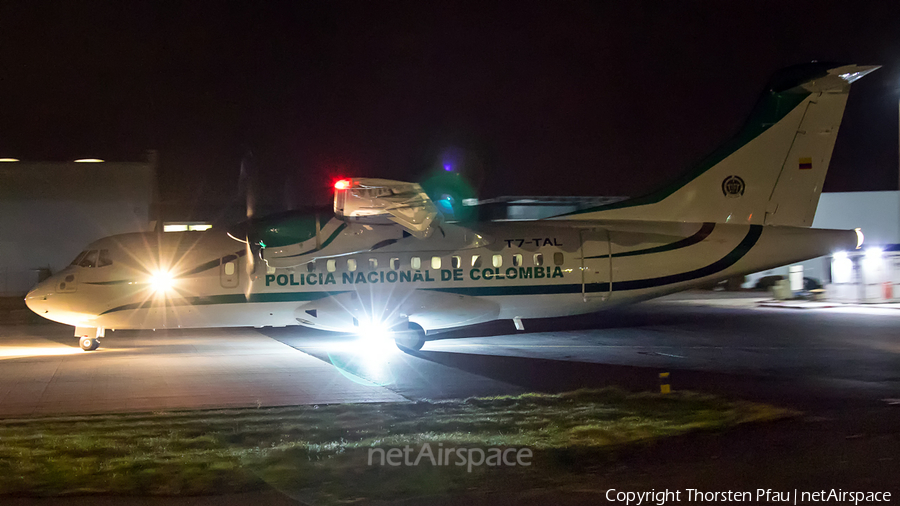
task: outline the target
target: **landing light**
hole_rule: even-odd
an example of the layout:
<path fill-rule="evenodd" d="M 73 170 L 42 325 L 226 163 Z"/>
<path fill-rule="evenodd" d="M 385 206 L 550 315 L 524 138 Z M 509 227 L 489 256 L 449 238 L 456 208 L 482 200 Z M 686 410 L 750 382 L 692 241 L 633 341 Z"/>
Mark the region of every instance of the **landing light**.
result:
<path fill-rule="evenodd" d="M 866 250 L 865 256 L 867 260 L 878 260 L 882 258 L 883 252 L 881 248 L 874 247 Z"/>
<path fill-rule="evenodd" d="M 14 158 L 0 158 L 0 162 L 18 162 L 21 160 Z"/>
<path fill-rule="evenodd" d="M 357 353 L 367 357 L 367 362 L 378 362 L 384 359 L 386 353 L 395 350 L 393 337 L 390 328 L 382 322 L 368 321 L 369 322 L 361 321 L 357 333 L 358 338 L 355 343 Z"/>
<path fill-rule="evenodd" d="M 170 272 L 160 270 L 152 273 L 150 280 L 151 285 L 155 292 L 164 293 L 172 289 L 174 282 L 173 278 Z"/>
<path fill-rule="evenodd" d="M 360 338 L 374 341 L 388 339 L 390 335 L 390 330 L 384 323 L 372 321 L 360 321 L 359 328 L 357 334 Z"/>
<path fill-rule="evenodd" d="M 833 258 L 836 260 L 846 260 L 848 257 L 848 253 L 845 251 L 838 251 L 833 254 Z"/>
<path fill-rule="evenodd" d="M 73 161 L 76 163 L 102 163 L 105 161 L 101 159 L 91 158 L 85 158 L 83 159 L 77 159 Z"/>

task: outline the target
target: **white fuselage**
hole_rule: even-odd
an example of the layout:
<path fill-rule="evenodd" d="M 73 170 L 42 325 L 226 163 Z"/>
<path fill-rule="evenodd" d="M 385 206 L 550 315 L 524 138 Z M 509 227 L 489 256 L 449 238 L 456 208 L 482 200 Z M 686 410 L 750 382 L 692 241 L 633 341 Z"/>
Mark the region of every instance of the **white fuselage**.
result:
<path fill-rule="evenodd" d="M 775 73 L 741 132 L 675 181 L 643 197 L 580 210 L 538 221 L 443 224 L 434 204 L 418 183 L 356 177 L 336 182 L 334 208 L 327 212 L 295 210 L 243 222 L 234 230 L 242 245 L 220 230 L 165 234 L 127 234 L 98 240 L 69 267 L 38 285 L 27 297 L 27 305 L 41 316 L 75 326 L 84 350 L 97 349 L 89 329 L 101 338 L 105 328 L 152 328 L 303 325 L 333 331 L 404 328 L 415 331 L 417 340 L 397 341 L 403 348 L 420 349 L 425 333 L 503 318 L 519 319 L 573 315 L 634 302 L 859 246 L 856 232 L 810 229 L 826 174 L 851 84 L 878 67 L 812 62 Z"/>
<path fill-rule="evenodd" d="M 484 223 L 469 227 L 447 224 L 429 238 L 396 237 L 395 227 L 339 226 L 327 245 L 313 253 L 314 261 L 277 269 L 258 261 L 254 272 L 249 272 L 244 246 L 218 230 L 162 234 L 128 234 L 106 238 L 89 245 L 88 251 L 106 251 L 110 265 L 71 266 L 38 285 L 26 298 L 28 306 L 43 317 L 78 327 L 126 329 L 304 325 L 331 331 L 353 331 L 371 325 L 394 327 L 411 321 L 429 332 L 498 319 L 555 317 L 593 312 L 609 306 L 631 303 L 725 279 L 857 246 L 856 232 L 770 226 L 636 221 L 543 221 Z M 171 287 L 165 290 L 149 279 L 160 269 L 172 276 Z M 360 236 L 370 245 L 387 244 L 374 249 L 360 247 Z"/>

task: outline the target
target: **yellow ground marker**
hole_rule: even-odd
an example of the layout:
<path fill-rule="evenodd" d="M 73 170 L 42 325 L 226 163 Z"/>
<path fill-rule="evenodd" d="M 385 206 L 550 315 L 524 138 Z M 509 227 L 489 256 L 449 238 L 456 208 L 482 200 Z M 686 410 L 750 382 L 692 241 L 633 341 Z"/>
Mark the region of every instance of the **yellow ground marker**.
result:
<path fill-rule="evenodd" d="M 671 388 L 669 382 L 669 375 L 668 371 L 663 373 L 659 373 L 660 387 L 660 393 L 665 394 L 671 393 Z"/>

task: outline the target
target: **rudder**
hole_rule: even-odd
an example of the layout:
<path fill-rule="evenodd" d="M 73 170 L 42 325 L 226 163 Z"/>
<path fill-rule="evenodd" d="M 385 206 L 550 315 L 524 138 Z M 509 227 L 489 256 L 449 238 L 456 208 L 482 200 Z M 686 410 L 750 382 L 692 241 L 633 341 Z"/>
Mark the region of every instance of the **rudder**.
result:
<path fill-rule="evenodd" d="M 879 67 L 820 63 L 810 63 L 787 68 L 774 75 L 742 130 L 693 169 L 667 187 L 646 196 L 557 217 L 564 219 L 611 219 L 811 226 L 848 96 L 850 84 Z"/>

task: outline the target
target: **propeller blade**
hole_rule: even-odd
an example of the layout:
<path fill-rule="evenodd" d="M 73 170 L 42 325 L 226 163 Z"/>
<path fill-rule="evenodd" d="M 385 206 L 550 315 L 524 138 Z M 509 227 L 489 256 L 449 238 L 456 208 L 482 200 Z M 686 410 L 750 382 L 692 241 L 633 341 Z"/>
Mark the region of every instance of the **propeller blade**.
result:
<path fill-rule="evenodd" d="M 239 180 L 239 189 L 243 194 L 245 202 L 245 210 L 247 219 L 244 228 L 245 252 L 245 263 L 247 278 L 245 296 L 249 300 L 252 294 L 254 276 L 257 270 L 259 246 L 253 237 L 254 224 L 253 219 L 256 207 L 257 180 L 253 153 L 248 149 L 241 160 Z"/>
<path fill-rule="evenodd" d="M 241 161 L 239 181 L 240 190 L 244 194 L 246 215 L 248 219 L 253 217 L 255 213 L 257 197 L 256 173 L 253 152 L 248 150 Z"/>

